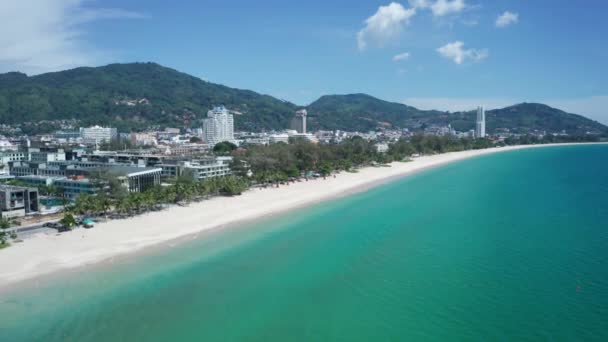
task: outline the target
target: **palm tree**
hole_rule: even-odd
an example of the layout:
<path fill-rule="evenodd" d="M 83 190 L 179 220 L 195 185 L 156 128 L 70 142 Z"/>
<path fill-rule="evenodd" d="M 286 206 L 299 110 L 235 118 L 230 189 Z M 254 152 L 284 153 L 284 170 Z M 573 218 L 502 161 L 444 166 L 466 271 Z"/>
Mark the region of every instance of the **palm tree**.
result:
<path fill-rule="evenodd" d="M 161 186 L 155 186 L 146 192 L 149 197 L 149 201 L 151 202 L 151 207 L 157 206 L 167 202 L 167 200 L 165 196 L 166 195 Z"/>
<path fill-rule="evenodd" d="M 12 223 L 10 219 L 4 217 L 0 217 L 0 229 L 7 229 L 11 227 Z"/>
<path fill-rule="evenodd" d="M 113 203 L 112 202 L 111 198 L 104 193 L 100 193 L 102 194 L 97 195 L 95 199 L 96 201 L 96 207 L 100 209 L 103 213 L 107 221 L 107 218 L 108 212 L 111 208 Z"/>
<path fill-rule="evenodd" d="M 151 191 L 147 191 L 143 193 L 139 195 L 141 195 L 142 203 L 146 211 L 150 211 L 155 206 L 156 202 L 154 195 Z"/>
<path fill-rule="evenodd" d="M 70 229 L 78 224 L 76 220 L 72 214 L 70 213 L 65 213 L 63 218 L 60 221 L 61 224 Z"/>
<path fill-rule="evenodd" d="M 1 228 L 0 231 L 0 248 L 2 248 L 6 246 L 7 244 L 7 235 L 3 228 Z"/>
<path fill-rule="evenodd" d="M 120 198 L 116 201 L 115 207 L 118 213 L 122 215 L 127 214 L 131 211 L 132 207 L 129 198 L 125 196 Z"/>
<path fill-rule="evenodd" d="M 141 208 L 143 204 L 143 200 L 141 194 L 137 193 L 131 193 L 126 197 L 128 197 L 131 204 L 136 213 L 139 214 L 141 210 Z"/>

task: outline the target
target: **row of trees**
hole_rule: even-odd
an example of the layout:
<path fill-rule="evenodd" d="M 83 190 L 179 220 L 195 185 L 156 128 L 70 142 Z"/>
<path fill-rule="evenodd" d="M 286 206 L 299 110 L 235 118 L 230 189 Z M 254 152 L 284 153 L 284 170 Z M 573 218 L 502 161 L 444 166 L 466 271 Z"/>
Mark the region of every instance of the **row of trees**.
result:
<path fill-rule="evenodd" d="M 97 195 L 90 195 L 84 194 L 78 197 L 68 211 L 74 214 L 94 216 L 99 215 L 108 215 L 111 211 L 125 217 L 159 209 L 168 204 L 188 203 L 201 200 L 220 195 L 228 196 L 239 195 L 249 187 L 249 181 L 245 178 L 233 176 L 196 181 L 189 174 L 178 178 L 171 184 L 167 186 L 157 186 L 141 193 L 127 193 L 114 188 L 111 182 L 99 188 Z"/>
<path fill-rule="evenodd" d="M 599 137 L 591 135 L 585 136 L 559 136 L 547 135 L 541 139 L 530 135 L 507 139 L 503 142 L 496 143 L 489 139 L 458 138 L 453 136 L 436 136 L 419 134 L 390 144 L 387 154 L 377 152 L 374 142 L 367 141 L 360 137 L 354 137 L 337 144 L 314 144 L 302 139 L 292 141 L 288 144 L 279 143 L 266 146 L 249 146 L 244 149 L 238 149 L 231 152 L 234 157 L 233 168 L 236 174 L 244 177 L 248 171 L 252 172 L 254 181 L 264 184 L 283 181 L 293 177 L 298 177 L 311 171 L 327 175 L 334 171 L 349 171 L 356 168 L 374 164 L 384 164 L 396 161 L 405 161 L 414 154 L 430 154 L 489 148 L 495 146 L 565 142 L 598 141 Z"/>
<path fill-rule="evenodd" d="M 430 154 L 452 152 L 487 148 L 495 146 L 493 142 L 487 139 L 458 138 L 451 136 L 415 135 L 408 140 L 402 139 L 390 145 L 388 153 L 389 158 L 395 161 L 407 158 L 414 154 Z"/>
<path fill-rule="evenodd" d="M 510 137 L 505 140 L 505 144 L 510 145 L 519 145 L 538 144 L 561 143 L 567 143 L 590 142 L 597 142 L 602 141 L 602 137 L 598 135 L 589 134 L 585 135 L 555 135 L 549 134 L 542 137 L 541 139 L 536 136 L 530 135 L 526 135 L 518 137 Z"/>
<path fill-rule="evenodd" d="M 244 176 L 247 172 L 251 171 L 254 181 L 262 184 L 283 181 L 291 177 L 298 177 L 309 172 L 317 172 L 327 175 L 334 171 L 349 171 L 353 168 L 369 165 L 375 162 L 384 161 L 381 155 L 377 153 L 374 144 L 359 137 L 344 140 L 341 144 L 324 145 L 311 143 L 303 139 L 294 140 L 289 144 L 279 143 L 266 146 L 250 146 L 245 149 L 240 149 L 233 152 L 233 170 L 237 175 Z"/>
<path fill-rule="evenodd" d="M 407 140 L 404 139 L 389 145 L 389 150 L 386 154 L 378 152 L 374 143 L 359 137 L 347 139 L 339 144 L 314 144 L 304 140 L 293 141 L 289 144 L 275 144 L 267 146 L 251 146 L 247 148 L 234 151 L 233 169 L 237 174 L 242 175 L 251 170 L 255 181 L 259 183 L 269 183 L 286 180 L 290 177 L 298 177 L 311 171 L 327 175 L 334 171 L 350 171 L 355 168 L 376 164 L 386 164 L 392 162 L 405 160 L 415 153 L 428 154 L 486 148 L 493 146 L 491 141 L 484 139 L 461 139 L 447 136 L 443 137 L 420 135 L 416 135 Z"/>

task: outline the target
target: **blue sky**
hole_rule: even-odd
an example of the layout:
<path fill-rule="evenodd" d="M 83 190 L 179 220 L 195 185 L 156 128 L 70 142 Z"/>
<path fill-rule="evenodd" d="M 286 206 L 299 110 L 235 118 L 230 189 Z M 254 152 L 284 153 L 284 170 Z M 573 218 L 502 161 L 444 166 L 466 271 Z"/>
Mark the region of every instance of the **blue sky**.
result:
<path fill-rule="evenodd" d="M 18 70 L 33 74 L 85 65 L 101 65 L 114 62 L 153 61 L 213 82 L 265 93 L 303 105 L 323 95 L 363 92 L 388 100 L 402 102 L 422 108 L 453 110 L 471 109 L 480 103 L 493 108 L 525 101 L 542 102 L 608 123 L 608 38 L 608 24 L 605 19 L 608 4 L 605 0 L 565 1 L 533 0 L 432 0 L 370 1 L 342 0 L 325 1 L 233 0 L 166 1 L 154 0 L 21 0 L 0 3 L 0 72 Z"/>

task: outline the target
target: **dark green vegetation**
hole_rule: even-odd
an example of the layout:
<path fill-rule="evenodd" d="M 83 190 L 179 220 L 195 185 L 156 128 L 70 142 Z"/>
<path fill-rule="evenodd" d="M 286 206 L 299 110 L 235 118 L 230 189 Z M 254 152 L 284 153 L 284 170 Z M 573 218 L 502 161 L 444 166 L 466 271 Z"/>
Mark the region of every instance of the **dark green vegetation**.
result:
<path fill-rule="evenodd" d="M 310 124 L 311 129 L 340 129 L 350 131 L 365 131 L 374 130 L 378 127 L 420 128 L 420 121 L 426 121 L 430 118 L 439 116 L 445 113 L 438 111 L 423 111 L 403 104 L 384 101 L 365 94 L 352 94 L 348 95 L 331 95 L 323 96 L 308 106 Z"/>
<path fill-rule="evenodd" d="M 313 129 L 320 128 L 342 129 L 353 131 L 362 131 L 373 130 L 377 127 L 397 127 L 413 129 L 422 129 L 430 125 L 437 125 L 446 126 L 450 123 L 457 131 L 467 131 L 475 128 L 476 111 L 451 113 L 438 111 L 424 111 L 403 104 L 384 101 L 365 94 L 353 94 L 351 95 L 339 95 L 323 96 L 308 107 L 310 118 L 310 125 Z M 528 103 L 523 103 L 501 109 L 486 111 L 487 129 L 489 133 L 497 133 L 503 129 L 507 129 L 515 133 L 525 134 L 535 131 L 560 132 L 564 130 L 567 134 L 578 135 L 583 135 L 589 132 L 604 134 L 608 133 L 608 127 L 579 115 L 566 113 L 560 110 L 542 104 Z"/>
<path fill-rule="evenodd" d="M 221 142 L 215 145 L 213 149 L 213 152 L 217 155 L 228 155 L 238 147 L 234 144 L 230 142 L 224 141 L 226 142 Z"/>
<path fill-rule="evenodd" d="M 122 131 L 137 130 L 157 126 L 164 127 L 201 126 L 201 120 L 212 107 L 221 104 L 242 114 L 235 116 L 236 130 L 278 130 L 287 128 L 298 106 L 269 96 L 216 84 L 152 63 L 133 63 L 129 64 L 115 64 L 94 68 L 86 67 L 28 77 L 24 74 L 14 72 L 0 75 L 0 122 L 7 124 L 21 124 L 26 133 L 35 133 L 59 129 L 58 124 L 49 121 L 77 119 L 82 125 L 101 124 L 116 126 Z M 323 96 L 308 107 L 311 129 L 322 129 L 360 131 L 374 130 L 380 127 L 420 130 L 432 124 L 445 125 L 450 124 L 460 132 L 474 128 L 475 112 L 450 113 L 438 111 L 423 111 L 410 106 L 380 100 L 365 94 Z M 516 133 L 525 133 L 537 130 L 556 132 L 564 130 L 568 133 L 578 135 L 588 132 L 607 134 L 607 127 L 578 115 L 571 114 L 543 105 L 526 103 L 487 112 L 488 132 L 493 133 L 500 129 L 508 129 Z"/>
<path fill-rule="evenodd" d="M 261 184 L 283 182 L 292 177 L 298 177 L 305 175 L 327 176 L 334 172 L 346 171 L 351 172 L 361 167 L 386 164 L 396 161 L 406 161 L 414 154 L 430 154 L 486 148 L 494 146 L 491 141 L 484 139 L 461 139 L 449 137 L 442 137 L 417 135 L 408 140 L 403 140 L 390 144 L 388 153 L 380 153 L 376 151 L 375 143 L 356 137 L 346 140 L 339 144 L 314 144 L 301 139 L 289 144 L 278 143 L 267 146 L 252 146 L 245 149 L 235 151 L 234 156 L 233 170 L 239 175 L 244 176 L 249 167 L 252 172 L 254 181 Z"/>
<path fill-rule="evenodd" d="M 64 219 L 71 223 L 70 215 L 75 214 L 91 216 L 106 216 L 111 213 L 121 217 L 127 217 L 155 210 L 161 210 L 164 205 L 189 203 L 193 201 L 200 201 L 215 196 L 230 196 L 239 195 L 249 187 L 249 181 L 243 178 L 231 176 L 222 178 L 214 178 L 200 181 L 196 181 L 189 175 L 185 175 L 174 180 L 170 186 L 158 186 L 142 193 L 127 193 L 120 183 L 106 175 L 98 177 L 96 181 L 99 186 L 97 195 L 82 195 L 78 197 L 73 205 L 67 211 Z"/>
<path fill-rule="evenodd" d="M 9 73 L 0 75 L 0 122 L 12 124 L 45 120 L 80 119 L 83 125 L 94 124 L 111 124 L 118 127 L 122 130 L 144 128 L 153 125 L 170 126 L 201 125 L 200 121 L 212 107 L 222 104 L 231 109 L 244 114 L 236 116 L 236 126 L 240 129 L 279 129 L 287 127 L 296 106 L 269 96 L 258 94 L 252 91 L 235 89 L 207 82 L 192 76 L 152 63 L 134 63 L 130 64 L 115 64 L 95 68 L 85 67 L 28 77 L 20 73 Z"/>
<path fill-rule="evenodd" d="M 421 134 L 389 144 L 389 149 L 387 153 L 378 153 L 374 142 L 367 141 L 359 137 L 348 139 L 338 144 L 314 144 L 302 139 L 293 141 L 289 144 L 280 143 L 267 146 L 252 146 L 234 151 L 233 171 L 238 175 L 244 177 L 250 169 L 254 181 L 259 184 L 283 182 L 292 177 L 298 177 L 312 173 L 323 176 L 329 175 L 335 171 L 353 171 L 357 168 L 374 165 L 380 165 L 398 161 L 407 161 L 414 154 L 431 154 L 488 148 L 498 146 L 528 144 L 539 144 L 569 142 L 588 142 L 595 141 L 599 138 L 595 136 L 579 137 L 571 137 L 565 136 L 559 137 L 547 136 L 541 140 L 531 135 L 508 139 L 503 143 L 495 144 L 487 139 L 458 138 L 449 136 L 434 136 Z"/>
<path fill-rule="evenodd" d="M 374 144 L 356 136 L 339 144 L 326 145 L 314 144 L 302 139 L 295 140 L 290 144 L 281 143 L 264 146 L 252 146 L 234 152 L 233 170 L 238 174 L 244 176 L 249 167 L 253 175 L 253 179 L 259 184 L 287 181 L 291 177 L 299 177 L 304 174 L 317 172 L 328 176 L 333 170 L 340 171 L 349 171 L 354 168 L 369 165 L 375 162 L 390 162 L 384 154 L 377 153 Z"/>
<path fill-rule="evenodd" d="M 3 217 L 0 217 L 0 249 L 4 248 L 9 246 L 8 237 L 9 233 L 8 235 L 5 230 L 6 229 L 10 228 L 12 224 L 10 220 Z"/>
<path fill-rule="evenodd" d="M 70 229 L 78 225 L 78 223 L 75 218 L 71 213 L 66 213 L 62 219 L 60 221 L 61 224 L 69 229 Z"/>

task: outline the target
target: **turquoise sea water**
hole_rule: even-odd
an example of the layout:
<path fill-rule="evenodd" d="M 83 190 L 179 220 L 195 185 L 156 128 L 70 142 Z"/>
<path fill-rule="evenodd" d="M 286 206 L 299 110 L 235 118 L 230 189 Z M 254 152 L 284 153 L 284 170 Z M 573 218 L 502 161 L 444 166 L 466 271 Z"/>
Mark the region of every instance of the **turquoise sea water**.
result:
<path fill-rule="evenodd" d="M 516 151 L 475 158 L 421 173 L 363 193 L 239 228 L 220 232 L 170 248 L 37 282 L 19 290 L 0 294 L 0 341 L 315 341 L 330 340 L 353 341 L 425 340 L 448 341 L 564 341 L 585 340 L 608 341 L 608 146 L 575 146 Z"/>

